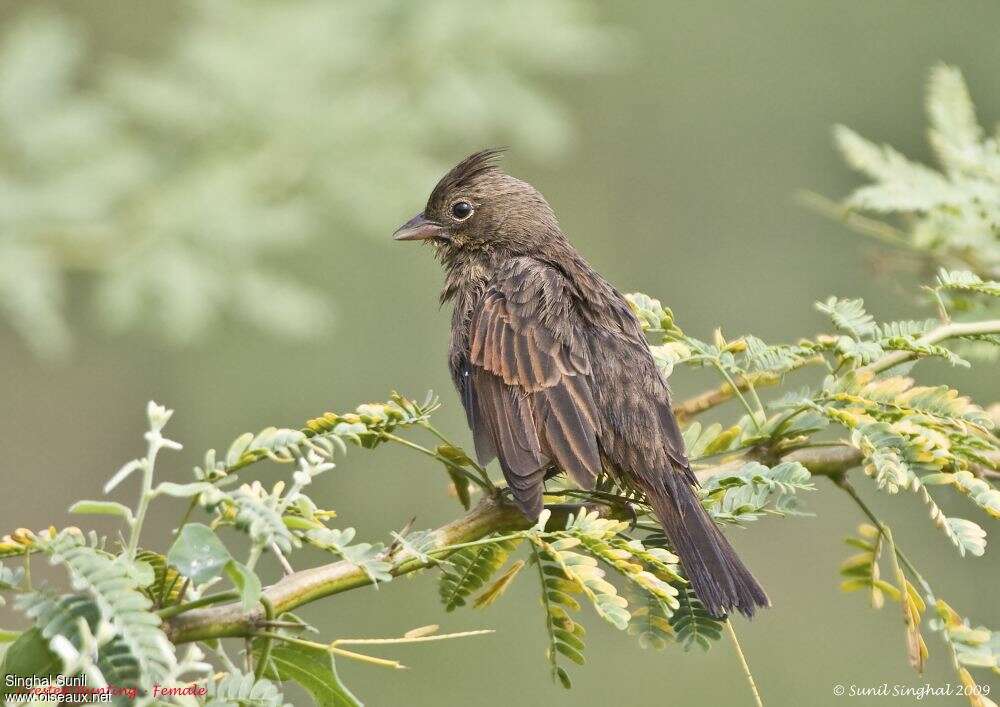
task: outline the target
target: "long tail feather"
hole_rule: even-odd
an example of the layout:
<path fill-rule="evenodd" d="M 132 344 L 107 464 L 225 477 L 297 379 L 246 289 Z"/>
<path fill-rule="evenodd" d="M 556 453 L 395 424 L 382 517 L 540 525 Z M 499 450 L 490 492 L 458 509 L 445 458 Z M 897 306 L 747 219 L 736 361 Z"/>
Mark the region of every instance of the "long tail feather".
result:
<path fill-rule="evenodd" d="M 710 614 L 720 619 L 735 609 L 748 617 L 752 616 L 758 607 L 769 607 L 770 602 L 764 590 L 740 559 L 731 545 L 701 505 L 693 489 L 684 480 L 670 485 L 669 491 L 661 484 L 644 484 L 647 497 L 669 540 L 680 559 L 682 567 L 695 593 Z"/>

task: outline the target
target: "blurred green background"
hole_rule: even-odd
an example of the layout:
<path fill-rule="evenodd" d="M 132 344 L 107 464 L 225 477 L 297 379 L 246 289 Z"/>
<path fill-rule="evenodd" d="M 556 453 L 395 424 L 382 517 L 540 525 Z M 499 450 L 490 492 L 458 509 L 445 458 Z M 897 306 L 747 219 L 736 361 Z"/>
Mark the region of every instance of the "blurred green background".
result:
<path fill-rule="evenodd" d="M 994 2 L 645 2 L 588 4 L 556 0 L 533 3 L 173 3 L 133 2 L 0 2 L 4 50 L 0 60 L 0 262 L 3 530 L 72 523 L 64 510 L 77 498 L 93 497 L 118 465 L 142 452 L 143 408 L 150 397 L 177 410 L 169 431 L 186 449 L 163 459 L 160 478 L 186 479 L 205 450 L 267 425 L 298 426 L 307 418 L 399 392 L 418 398 L 430 387 L 444 397 L 438 427 L 467 443 L 464 419 L 444 366 L 449 313 L 436 306 L 441 275 L 429 251 L 390 242 L 392 229 L 420 209 L 435 179 L 448 164 L 487 144 L 509 144 L 505 167 L 543 190 L 571 238 L 596 268 L 625 291 L 646 291 L 672 307 L 682 327 L 704 337 L 716 326 L 780 341 L 814 333 L 826 324 L 811 304 L 826 295 L 861 296 L 878 318 L 931 316 L 912 299 L 922 273 L 883 267 L 878 247 L 795 203 L 796 190 L 809 189 L 838 198 L 859 183 L 831 147 L 830 126 L 840 122 L 928 161 L 922 106 L 927 71 L 940 60 L 963 69 L 984 125 L 1000 119 L 1000 5 Z M 523 576 L 502 601 L 485 611 L 441 612 L 430 573 L 315 604 L 303 613 L 329 637 L 394 635 L 430 622 L 452 631 L 493 626 L 496 635 L 393 651 L 413 670 L 392 673 L 340 660 L 340 675 L 371 705 L 746 704 L 750 699 L 731 648 L 722 641 L 708 654 L 641 650 L 634 640 L 591 619 L 587 667 L 572 670 L 575 688 L 568 693 L 549 682 L 542 615 L 533 583 Z M 838 704 L 833 685 L 955 683 L 943 645 L 931 637 L 928 673 L 917 677 L 906 664 L 901 617 L 893 606 L 874 612 L 863 597 L 838 592 L 837 564 L 850 553 L 840 540 L 861 520 L 856 507 L 821 478 L 806 502 L 818 517 L 762 522 L 731 536 L 772 597 L 775 609 L 737 627 L 767 705 Z M 382 447 L 374 453 L 353 449 L 312 493 L 365 539 L 384 539 L 415 515 L 417 528 L 437 525 L 459 512 L 439 467 L 402 450 Z M 862 493 L 889 520 L 917 563 L 957 609 L 987 626 L 1000 627 L 1000 554 L 961 560 L 926 520 L 918 502 L 888 501 L 861 483 Z M 1000 398 L 995 363 L 971 371 L 932 370 L 985 405 Z M 162 552 L 181 510 L 162 503 L 144 536 Z M 678 369 L 671 380 L 678 397 L 716 384 L 709 374 Z M 287 470 L 273 467 L 252 473 L 268 482 Z"/>

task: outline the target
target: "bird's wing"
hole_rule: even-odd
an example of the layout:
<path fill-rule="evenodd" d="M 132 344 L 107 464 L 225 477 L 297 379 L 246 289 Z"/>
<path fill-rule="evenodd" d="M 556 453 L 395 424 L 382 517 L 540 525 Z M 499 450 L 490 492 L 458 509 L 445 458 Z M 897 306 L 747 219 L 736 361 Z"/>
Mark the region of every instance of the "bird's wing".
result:
<path fill-rule="evenodd" d="M 521 507 L 531 515 L 541 510 L 542 473 L 549 461 L 556 463 L 582 488 L 592 488 L 601 466 L 597 440 L 601 425 L 591 388 L 591 362 L 586 343 L 579 334 L 571 296 L 562 273 L 537 261 L 519 258 L 501 271 L 470 318 L 468 370 L 462 393 L 480 455 L 494 451 Z"/>
<path fill-rule="evenodd" d="M 692 485 L 698 484 L 686 455 L 684 439 L 672 408 L 668 383 L 659 370 L 652 356 L 640 323 L 623 295 L 606 283 L 604 306 L 598 313 L 604 319 L 592 328 L 591 348 L 594 370 L 594 393 L 606 420 L 607 429 L 601 439 L 602 449 L 608 461 L 617 468 L 628 473 L 663 479 L 669 489 L 681 479 Z"/>

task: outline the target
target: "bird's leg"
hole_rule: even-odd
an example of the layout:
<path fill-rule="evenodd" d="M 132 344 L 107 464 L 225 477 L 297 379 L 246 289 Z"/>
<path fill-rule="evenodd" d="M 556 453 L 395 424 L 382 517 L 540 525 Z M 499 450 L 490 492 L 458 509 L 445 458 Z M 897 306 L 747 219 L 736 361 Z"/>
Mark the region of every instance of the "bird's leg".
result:
<path fill-rule="evenodd" d="M 624 503 L 622 506 L 629 516 L 629 532 L 635 529 L 639 519 L 638 513 L 633 503 Z"/>
<path fill-rule="evenodd" d="M 502 503 L 507 504 L 514 504 L 515 500 L 513 491 L 509 486 L 505 485 L 502 486 L 498 485 L 494 487 L 493 494 L 496 499 Z"/>

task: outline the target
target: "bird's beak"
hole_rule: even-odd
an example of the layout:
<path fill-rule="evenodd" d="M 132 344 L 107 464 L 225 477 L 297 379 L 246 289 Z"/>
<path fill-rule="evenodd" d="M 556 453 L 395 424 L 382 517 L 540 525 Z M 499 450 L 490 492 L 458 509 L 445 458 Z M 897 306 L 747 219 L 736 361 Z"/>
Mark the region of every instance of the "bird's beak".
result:
<path fill-rule="evenodd" d="M 441 236 L 443 232 L 443 226 L 425 218 L 424 213 L 419 213 L 397 229 L 393 235 L 394 240 L 400 241 L 423 240 Z"/>

